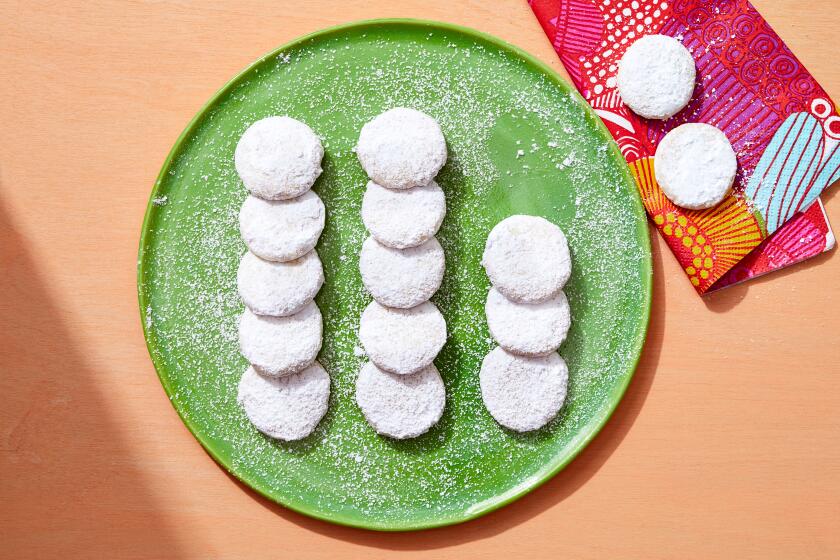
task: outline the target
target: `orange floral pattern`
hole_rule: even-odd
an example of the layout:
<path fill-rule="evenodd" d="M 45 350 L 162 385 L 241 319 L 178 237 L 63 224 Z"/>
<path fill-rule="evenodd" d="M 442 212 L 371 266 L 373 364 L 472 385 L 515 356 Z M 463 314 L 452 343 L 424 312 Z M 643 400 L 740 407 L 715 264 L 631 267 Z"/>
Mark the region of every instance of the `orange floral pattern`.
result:
<path fill-rule="evenodd" d="M 653 171 L 653 158 L 646 157 L 631 162 L 629 166 L 639 188 L 643 202 L 653 222 L 681 263 L 690 281 L 699 293 L 703 294 L 725 273 L 760 244 L 763 238 L 760 223 L 744 202 L 731 194 L 720 204 L 712 209 L 695 211 L 679 208 L 669 201 L 657 184 Z"/>
<path fill-rule="evenodd" d="M 778 227 L 783 239 L 799 239 L 786 221 L 792 211 L 805 209 L 813 196 L 803 197 L 789 184 L 780 191 L 796 204 L 786 204 L 773 220 L 759 213 L 761 197 L 755 197 L 756 188 L 744 190 L 778 128 L 792 115 L 810 110 L 818 119 L 840 123 L 825 92 L 747 0 L 527 0 L 581 94 L 602 119 L 634 173 L 650 217 L 671 248 L 699 294 L 733 283 L 714 284 L 752 250 L 771 251 L 776 245 L 761 242 Z M 733 189 L 734 194 L 712 210 L 699 212 L 677 208 L 665 199 L 651 174 L 651 160 L 663 135 L 684 122 L 703 122 L 717 126 L 726 134 L 738 156 L 739 170 Z M 648 34 L 661 34 L 677 38 L 692 52 L 700 79 L 694 97 L 685 109 L 666 121 L 650 121 L 634 115 L 622 102 L 616 87 L 616 74 L 620 58 L 635 39 Z M 819 239 L 809 246 L 809 252 L 787 251 L 788 259 L 752 256 L 750 274 L 739 273 L 738 277 L 749 277 L 788 265 L 820 253 Z M 770 173 L 766 182 L 771 193 L 780 179 L 781 173 Z M 822 186 L 836 180 L 833 166 L 828 166 Z M 819 213 L 820 229 L 830 230 L 823 213 Z M 830 137 L 835 144 L 840 136 L 840 124 Z M 792 159 L 793 170 L 803 167 L 797 158 Z"/>

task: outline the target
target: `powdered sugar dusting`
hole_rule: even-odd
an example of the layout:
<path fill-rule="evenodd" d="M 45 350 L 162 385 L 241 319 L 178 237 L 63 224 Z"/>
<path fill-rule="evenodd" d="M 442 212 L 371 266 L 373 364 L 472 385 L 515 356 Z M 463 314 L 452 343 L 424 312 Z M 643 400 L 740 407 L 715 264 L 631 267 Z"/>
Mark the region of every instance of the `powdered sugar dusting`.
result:
<path fill-rule="evenodd" d="M 285 377 L 272 378 L 261 375 L 252 367 L 247 369 L 239 383 L 237 400 L 254 426 L 268 436 L 288 441 L 300 440 L 312 432 L 326 412 L 330 390 L 330 380 L 328 375 L 320 365 L 316 362 L 302 371 Z"/>
<path fill-rule="evenodd" d="M 428 300 L 440 286 L 445 271 L 445 258 L 443 250 L 438 241 L 433 238 L 418 246 L 401 249 L 386 247 L 370 236 L 364 243 L 360 255 L 360 271 L 363 282 L 373 298 L 386 307 L 410 308 Z"/>
<path fill-rule="evenodd" d="M 591 135 L 600 126 L 576 95 L 569 94 L 513 56 L 455 33 L 408 26 L 410 40 L 385 28 L 369 27 L 309 41 L 259 63 L 204 115 L 166 171 L 158 194 L 168 202 L 152 206 L 140 288 L 151 351 L 174 403 L 188 424 L 234 473 L 287 504 L 348 522 L 361 516 L 380 526 L 417 525 L 432 517 L 438 522 L 457 519 L 497 496 L 512 496 L 553 468 L 608 411 L 611 394 L 621 390 L 627 364 L 635 359 L 635 346 L 622 333 L 639 332 L 631 310 L 642 306 L 646 249 L 638 242 L 639 221 L 631 210 L 632 187 L 605 141 Z M 366 235 L 359 211 L 367 179 L 352 150 L 362 124 L 395 105 L 414 107 L 439 121 L 449 148 L 448 162 L 436 179 L 446 194 L 447 215 L 437 236 L 447 256 L 443 286 L 432 299 L 445 316 L 450 337 L 436 361 L 449 395 L 442 420 L 426 434 L 412 441 L 396 442 L 374 435 L 354 401 L 355 378 L 364 359 L 358 340 L 357 321 L 368 301 L 358 270 L 358 254 Z M 311 437 L 295 443 L 274 442 L 255 431 L 236 402 L 236 386 L 247 362 L 238 353 L 236 321 L 243 308 L 236 291 L 236 270 L 245 247 L 238 235 L 238 211 L 246 195 L 232 166 L 236 141 L 249 124 L 268 115 L 288 115 L 306 122 L 320 137 L 325 148 L 324 171 L 314 188 L 326 205 L 326 228 L 317 246 L 327 280 L 316 300 L 324 315 L 324 345 L 318 358 L 333 380 L 329 412 Z M 569 393 L 563 410 L 544 430 L 517 436 L 501 429 L 484 409 L 477 382 L 481 359 L 493 347 L 482 309 L 489 285 L 479 263 L 485 239 L 494 224 L 512 213 L 546 214 L 566 232 L 575 268 L 566 290 L 575 321 L 561 350 L 569 365 Z"/>
<path fill-rule="evenodd" d="M 370 180 L 365 191 L 361 208 L 363 222 L 373 237 L 386 246 L 401 249 L 420 245 L 435 235 L 441 225 L 446 212 L 445 203 L 445 196 L 441 188 L 433 180 L 429 185 L 402 190 L 387 189 Z"/>
<path fill-rule="evenodd" d="M 435 305 L 427 301 L 409 309 L 386 307 L 375 301 L 367 306 L 361 316 L 359 323 L 359 339 L 367 354 L 378 367 L 388 372 L 405 375 L 414 373 L 430 365 L 446 342 L 446 324 L 443 316 Z"/>
<path fill-rule="evenodd" d="M 370 362 L 361 367 L 356 389 L 356 400 L 370 425 L 380 434 L 398 439 L 414 438 L 426 432 L 440 419 L 445 406 L 446 397 L 443 381 L 433 363 L 421 370 L 410 375 L 399 375 L 385 372 Z"/>
<path fill-rule="evenodd" d="M 557 350 L 564 340 L 571 324 L 570 311 L 567 298 L 562 290 L 546 302 L 531 304 L 520 304 L 507 299 L 496 288 L 491 288 L 488 294 L 485 309 L 488 326 L 491 334 L 500 346 L 513 353 L 531 356 L 540 356 Z"/>

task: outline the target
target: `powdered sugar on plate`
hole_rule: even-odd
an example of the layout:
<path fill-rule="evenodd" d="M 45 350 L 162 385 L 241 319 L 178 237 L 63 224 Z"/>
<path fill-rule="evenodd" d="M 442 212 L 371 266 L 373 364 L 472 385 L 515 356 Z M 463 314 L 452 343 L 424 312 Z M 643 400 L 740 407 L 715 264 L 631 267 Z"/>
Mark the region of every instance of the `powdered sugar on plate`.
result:
<path fill-rule="evenodd" d="M 431 514 L 442 522 L 479 510 L 501 493 L 516 494 L 551 469 L 600 423 L 636 354 L 635 346 L 615 332 L 640 332 L 637 322 L 625 312 L 642 301 L 647 248 L 638 242 L 639 223 L 631 210 L 636 197 L 605 141 L 594 136 L 602 127 L 585 109 L 582 101 L 507 52 L 456 33 L 417 27 L 411 41 L 395 40 L 386 29 L 371 27 L 308 41 L 255 66 L 206 112 L 165 171 L 157 194 L 168 202 L 151 208 L 139 287 L 150 348 L 174 403 L 188 424 L 234 473 L 285 503 L 335 518 L 346 511 L 395 524 L 412 524 Z M 436 361 L 448 394 L 447 407 L 440 422 L 416 440 L 393 442 L 372 433 L 354 399 L 356 376 L 365 359 L 358 340 L 358 318 L 369 301 L 358 270 L 359 250 L 367 235 L 359 213 L 367 178 L 353 151 L 360 127 L 378 113 L 395 106 L 415 107 L 439 121 L 449 148 L 449 160 L 437 178 L 446 195 L 447 215 L 437 236 L 446 254 L 446 270 L 441 288 L 432 299 L 446 317 L 449 339 Z M 317 247 L 324 265 L 325 285 L 315 299 L 323 311 L 324 345 L 318 358 L 333 380 L 330 409 L 311 437 L 296 443 L 276 442 L 257 434 L 236 402 L 237 383 L 248 365 L 237 349 L 237 321 L 244 308 L 236 292 L 236 270 L 245 248 L 237 230 L 239 209 L 246 195 L 232 166 L 235 143 L 250 123 L 266 116 L 286 113 L 316 129 L 325 146 L 324 172 L 313 188 L 327 205 L 326 227 Z M 562 349 L 570 369 L 569 396 L 559 418 L 538 433 L 515 436 L 501 429 L 483 407 L 478 382 L 479 365 L 493 344 L 484 319 L 484 304 L 489 284 L 479 264 L 485 238 L 494 224 L 516 210 L 556 216 L 572 248 L 576 270 L 565 289 L 576 320 Z M 500 489 L 496 466 L 504 463 L 507 485 Z"/>

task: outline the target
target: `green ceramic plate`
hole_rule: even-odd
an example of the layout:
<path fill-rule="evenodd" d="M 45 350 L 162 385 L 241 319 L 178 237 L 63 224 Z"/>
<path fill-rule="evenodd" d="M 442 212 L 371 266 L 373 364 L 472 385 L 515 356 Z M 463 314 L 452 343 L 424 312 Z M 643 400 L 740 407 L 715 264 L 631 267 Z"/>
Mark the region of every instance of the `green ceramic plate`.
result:
<path fill-rule="evenodd" d="M 644 342 L 650 302 L 651 260 L 645 215 L 625 163 L 601 122 L 569 85 L 533 57 L 488 35 L 450 25 L 423 21 L 391 20 L 349 24 L 303 37 L 262 58 L 224 87 L 196 116 L 174 146 L 156 182 L 143 227 L 139 259 L 139 300 L 148 348 L 166 392 L 188 428 L 219 463 L 259 493 L 301 513 L 337 523 L 380 530 L 410 530 L 452 524 L 485 514 L 527 493 L 561 470 L 602 428 L 627 387 Z M 426 436 L 399 443 L 375 435 L 354 402 L 354 382 L 362 359 L 357 354 L 357 321 L 368 300 L 359 277 L 357 256 L 366 234 L 359 213 L 366 177 L 352 151 L 360 129 L 373 116 L 396 105 L 424 110 L 440 122 L 449 146 L 449 161 L 437 179 L 447 195 L 448 213 L 438 237 L 446 251 L 447 268 L 443 285 L 433 299 L 448 320 L 449 340 L 436 361 L 449 394 L 444 418 Z M 255 431 L 236 404 L 236 385 L 247 364 L 237 351 L 237 319 L 243 308 L 236 294 L 235 271 L 245 248 L 238 234 L 238 211 L 246 193 L 234 171 L 233 154 L 238 138 L 251 122 L 270 115 L 290 115 L 307 123 L 322 137 L 325 149 L 324 172 L 314 187 L 327 207 L 327 225 L 318 247 L 327 280 L 316 300 L 324 316 L 324 344 L 319 359 L 333 378 L 330 411 L 313 436 L 294 444 L 276 443 Z M 542 215 L 566 230 L 575 268 L 567 287 L 574 323 L 561 352 L 570 366 L 570 391 L 562 412 L 546 428 L 522 436 L 500 428 L 483 408 L 478 383 L 479 362 L 493 346 L 482 309 L 489 284 L 479 262 L 487 234 L 499 220 L 516 213 Z"/>

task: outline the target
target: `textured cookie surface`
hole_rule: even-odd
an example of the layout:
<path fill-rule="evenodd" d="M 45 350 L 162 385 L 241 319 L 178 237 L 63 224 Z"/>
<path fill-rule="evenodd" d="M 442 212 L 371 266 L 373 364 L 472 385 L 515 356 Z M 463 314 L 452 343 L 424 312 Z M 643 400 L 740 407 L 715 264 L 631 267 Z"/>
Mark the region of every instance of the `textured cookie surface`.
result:
<path fill-rule="evenodd" d="M 555 352 L 543 357 L 528 357 L 516 355 L 497 347 L 484 358 L 480 372 L 480 386 L 483 400 L 488 411 L 498 423 L 514 431 L 523 432 L 535 430 L 544 426 L 557 415 L 565 400 L 568 381 L 568 369 L 564 360 Z"/>
<path fill-rule="evenodd" d="M 256 314 L 264 315 L 285 316 L 296 313 L 314 298 L 325 281 L 321 262 L 315 250 L 293 261 L 282 262 L 266 261 L 249 252 L 242 257 L 237 275 L 237 283 L 240 296 L 247 307 Z"/>
<path fill-rule="evenodd" d="M 325 207 L 319 196 L 310 190 L 301 195 L 288 200 L 270 201 L 250 195 L 244 202 L 239 215 L 240 233 L 249 250 L 263 259 L 282 262 L 299 258 L 314 248 L 325 226 Z"/>
<path fill-rule="evenodd" d="M 360 256 L 360 270 L 363 282 L 366 288 L 376 301 L 385 306 L 400 308 L 410 308 L 428 300 L 439 288 L 444 275 L 445 263 L 444 251 L 437 240 L 433 238 L 419 246 L 403 249 L 396 249 L 384 246 L 371 236 L 363 244 Z"/>
<path fill-rule="evenodd" d="M 428 431 L 440 419 L 445 407 L 445 388 L 438 370 L 433 364 L 411 375 L 396 375 L 382 370 L 369 361 L 361 368 L 356 386 L 356 400 L 368 423 L 380 434 L 397 439 L 403 439 L 416 437 Z"/>
<path fill-rule="evenodd" d="M 383 370 L 398 374 L 412 374 L 430 365 L 445 343 L 447 335 L 445 319 L 435 305 L 428 301 L 409 309 L 400 309 L 385 307 L 373 300 L 362 313 L 359 326 L 359 338 L 370 360 Z"/>
<path fill-rule="evenodd" d="M 704 209 L 713 207 L 722 201 L 731 189 L 737 172 L 737 160 L 733 149 L 725 134 L 714 126 L 701 123 L 687 123 L 675 128 L 666 134 L 658 146 L 654 160 L 654 168 L 656 180 L 665 195 L 676 205 L 690 209 Z"/>
<path fill-rule="evenodd" d="M 566 238 L 558 226 L 541 217 L 522 215 L 514 215 L 499 222 L 488 235 L 482 259 L 482 263 L 493 286 L 507 298 L 518 303 L 538 303 L 552 298 L 563 288 L 571 273 L 571 259 Z"/>
<path fill-rule="evenodd" d="M 254 195 L 265 199 L 274 200 L 294 198 L 309 190 L 322 171 L 321 162 L 324 153 L 320 140 L 310 127 L 301 122 L 286 116 L 274 116 L 257 121 L 248 128 L 238 142 L 234 156 L 235 167 L 245 187 Z"/>
<path fill-rule="evenodd" d="M 694 60 L 690 52 L 678 41 L 670 36 L 660 35 L 646 35 L 633 43 L 626 51 L 620 62 L 616 79 L 618 89 L 623 101 L 638 115 L 652 119 L 666 119 L 677 113 L 689 103 L 695 89 L 696 70 Z"/>
<path fill-rule="evenodd" d="M 330 378 L 318 361 L 298 373 L 276 378 L 261 375 L 252 367 L 247 369 L 239 383 L 237 400 L 251 422 L 261 432 L 273 438 L 288 441 L 299 440 L 311 434 L 315 429 L 327 411 L 330 392 Z"/>
<path fill-rule="evenodd" d="M 322 341 L 322 316 L 315 302 L 310 302 L 296 314 L 284 317 L 274 317 L 257 315 L 246 309 L 240 320 L 239 327 L 240 350 L 246 359 L 263 375 L 276 376 L 288 375 L 302 370 L 313 363 L 321 347 Z"/>
<path fill-rule="evenodd" d="M 398 107 L 382 113 L 363 126 L 356 148 L 356 152 L 361 165 L 371 179 L 384 187 L 394 189 L 405 189 L 429 184 L 446 162 L 447 154 L 446 142 L 438 123 L 428 115 L 413 109 Z"/>
<path fill-rule="evenodd" d="M 433 180 L 429 185 L 400 190 L 384 188 L 371 180 L 367 186 L 363 199 L 361 214 L 365 226 L 374 238 L 384 245 L 395 248 L 405 248 L 420 245 L 435 235 L 442 224 L 446 211 L 446 204 L 443 190 Z"/>
<path fill-rule="evenodd" d="M 500 346 L 512 353 L 530 356 L 541 356 L 557 350 L 565 339 L 571 324 L 570 310 L 567 298 L 562 290 L 556 295 L 545 302 L 533 304 L 520 304 L 507 299 L 496 288 L 491 288 L 487 298 L 485 308 L 488 325 L 491 334 Z"/>

